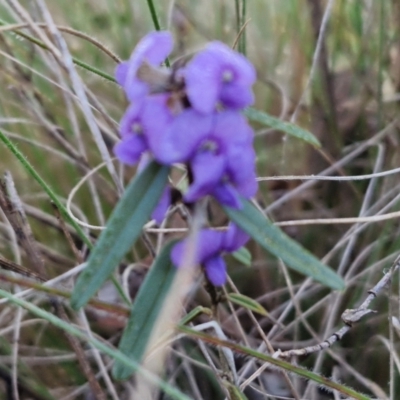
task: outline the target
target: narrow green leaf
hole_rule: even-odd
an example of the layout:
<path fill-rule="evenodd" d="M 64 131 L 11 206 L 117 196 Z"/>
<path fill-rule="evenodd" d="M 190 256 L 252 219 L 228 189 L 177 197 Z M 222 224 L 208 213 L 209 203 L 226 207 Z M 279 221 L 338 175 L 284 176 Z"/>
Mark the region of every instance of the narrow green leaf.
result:
<path fill-rule="evenodd" d="M 333 289 L 344 289 L 344 281 L 332 270 L 322 263 L 309 252 L 290 238 L 279 228 L 275 226 L 264 216 L 247 200 L 242 200 L 243 208 L 240 210 L 224 206 L 223 207 L 229 218 L 245 231 L 257 242 L 265 249 L 284 261 L 289 267 L 308 276 L 325 285 Z"/>
<path fill-rule="evenodd" d="M 233 303 L 264 316 L 268 316 L 268 313 L 266 309 L 255 300 L 249 297 L 239 293 L 228 293 L 228 299 Z"/>
<path fill-rule="evenodd" d="M 172 247 L 177 241 L 173 241 L 165 246 L 156 259 L 140 288 L 131 310 L 130 316 L 119 345 L 119 350 L 129 358 L 140 364 L 144 354 L 154 326 L 158 318 L 176 273 L 176 269 L 173 265 L 170 259 L 170 252 Z M 122 380 L 127 379 L 134 372 L 132 368 L 127 367 L 125 363 L 115 362 L 113 369 L 113 374 L 115 379 Z"/>
<path fill-rule="evenodd" d="M 185 325 L 192 321 L 194 319 L 199 315 L 201 314 L 205 314 L 211 318 L 213 314 L 211 309 L 206 307 L 201 306 L 197 306 L 191 311 L 186 315 L 183 317 L 179 323 L 181 325 Z"/>
<path fill-rule="evenodd" d="M 78 279 L 71 297 L 71 305 L 75 310 L 85 305 L 88 301 L 110 276 L 118 264 L 140 235 L 143 225 L 147 222 L 165 187 L 168 176 L 169 168 L 152 161 L 146 168 L 131 181 L 109 219 L 105 230 L 103 231 L 89 257 L 87 266 Z"/>
<path fill-rule="evenodd" d="M 321 147 L 319 140 L 311 133 L 304 129 L 298 126 L 288 122 L 283 121 L 264 112 L 253 108 L 248 108 L 243 112 L 249 119 L 267 126 L 277 130 L 285 132 L 285 133 L 298 138 L 307 142 L 317 147 Z"/>
<path fill-rule="evenodd" d="M 252 262 L 252 257 L 250 252 L 247 248 L 243 247 L 232 253 L 232 256 L 239 262 L 246 266 L 250 267 Z"/>

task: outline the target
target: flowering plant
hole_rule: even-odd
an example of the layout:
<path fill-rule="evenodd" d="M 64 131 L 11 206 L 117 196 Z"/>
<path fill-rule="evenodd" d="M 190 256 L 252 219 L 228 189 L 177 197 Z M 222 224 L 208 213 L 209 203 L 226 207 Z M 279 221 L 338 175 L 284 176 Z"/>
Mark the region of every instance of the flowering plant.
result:
<path fill-rule="evenodd" d="M 191 261 L 201 265 L 209 282 L 215 286 L 223 286 L 227 278 L 223 254 L 235 252 L 251 238 L 292 268 L 334 289 L 343 288 L 343 280 L 336 274 L 278 228 L 249 201 L 258 190 L 255 167 L 256 156 L 253 146 L 253 132 L 244 115 L 268 124 L 275 119 L 264 112 L 247 107 L 254 102 L 252 88 L 256 75 L 253 65 L 244 57 L 220 42 L 212 42 L 185 63 L 178 62 L 167 68 L 161 64 L 173 49 L 173 40 L 169 32 L 153 32 L 144 37 L 137 45 L 129 60 L 119 64 L 116 70 L 116 80 L 124 90 L 129 103 L 120 123 L 121 141 L 113 148 L 117 158 L 124 164 L 137 165 L 137 174 L 127 186 L 88 258 L 87 266 L 77 280 L 71 299 L 71 306 L 77 309 L 85 305 L 110 276 L 115 268 L 139 237 L 150 216 L 159 224 L 164 220 L 168 208 L 179 198 L 191 211 L 196 204 L 212 196 L 222 207 L 230 222 L 226 231 L 218 231 L 205 224 L 189 239 L 167 243 L 156 256 L 151 268 L 140 288 L 132 306 L 130 317 L 119 346 L 122 353 L 139 362 L 144 355 L 145 347 L 172 288 L 176 271 L 186 260 L 186 249 L 191 249 Z M 177 189 L 168 184 L 168 176 L 174 163 L 182 165 L 187 169 L 188 188 L 176 196 Z M 133 371 L 122 363 L 115 363 L 113 373 L 118 379 L 126 379 Z M 280 122 L 275 126 L 292 134 L 294 130 L 301 139 L 313 137 Z"/>
<path fill-rule="evenodd" d="M 153 32 L 144 37 L 138 44 L 128 61 L 119 64 L 116 70 L 116 79 L 123 88 L 130 103 L 121 121 L 120 128 L 121 140 L 113 149 L 121 162 L 131 165 L 148 161 L 149 156 L 161 164 L 170 166 L 177 163 L 185 164 L 189 172 L 190 184 L 183 196 L 183 201 L 188 204 L 194 203 L 208 196 L 213 196 L 220 204 L 237 209 L 241 208 L 240 196 L 250 198 L 256 194 L 257 186 L 255 167 L 255 153 L 253 147 L 253 132 L 242 113 L 243 108 L 253 103 L 254 99 L 251 87 L 257 77 L 254 68 L 245 57 L 219 42 L 212 42 L 185 65 L 169 69 L 159 66 L 172 50 L 173 40 L 169 32 Z M 236 251 L 249 237 L 239 233 L 238 227 L 232 227 L 225 233 L 204 229 L 199 236 L 197 261 L 204 265 L 208 279 L 217 286 L 223 285 L 226 279 L 225 265 L 219 253 Z M 171 202 L 170 191 L 167 187 L 152 215 L 158 223 L 162 221 Z M 175 264 L 181 264 L 182 241 L 173 250 L 172 257 Z"/>

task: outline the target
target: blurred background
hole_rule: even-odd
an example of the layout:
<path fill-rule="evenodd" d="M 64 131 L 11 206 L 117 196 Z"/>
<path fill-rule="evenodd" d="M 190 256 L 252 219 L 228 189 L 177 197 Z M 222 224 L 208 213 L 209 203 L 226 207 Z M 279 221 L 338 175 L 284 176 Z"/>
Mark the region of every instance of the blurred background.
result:
<path fill-rule="evenodd" d="M 212 40 L 219 40 L 245 53 L 257 69 L 256 100 L 254 107 L 312 132 L 321 141 L 321 149 L 257 122 L 254 126 L 258 177 L 303 175 L 304 179 L 261 180 L 257 201 L 268 217 L 277 222 L 309 220 L 305 225 L 293 222 L 281 229 L 345 278 L 346 290 L 338 294 L 293 272 L 252 242 L 248 245 L 252 260 L 248 267 L 229 257 L 230 287 L 257 301 L 268 313 L 262 316 L 226 302 L 219 305 L 219 323 L 228 338 L 256 349 L 263 343 L 262 331 L 274 349 L 287 350 L 320 343 L 343 325 L 339 317 L 344 310 L 358 306 L 395 260 L 399 250 L 398 214 L 380 217 L 398 211 L 400 180 L 397 173 L 360 180 L 314 180 L 313 175 L 342 177 L 377 173 L 399 168 L 400 4 L 397 0 L 245 0 L 159 1 L 154 2 L 161 28 L 171 30 L 176 38 L 172 62 L 188 57 Z M 0 0 L 0 128 L 64 203 L 81 178 L 104 161 L 95 137 L 97 130 L 110 154 L 118 138 L 118 123 L 127 105 L 123 91 L 106 76 L 112 76 L 118 61 L 128 59 L 137 41 L 155 27 L 145 0 Z M 79 351 L 91 368 L 92 377 L 99 377 L 99 364 L 92 350 L 84 344 L 76 351 L 70 341 L 46 321 L 3 303 L 0 313 L 0 399 L 94 399 L 97 393 L 79 361 Z M 51 278 L 60 277 L 84 261 L 87 251 L 71 225 L 63 225 L 48 196 L 11 151 L 2 145 L 0 169 L 4 186 L 13 187 L 28 220 L 13 223 L 3 208 L 0 220 L 0 263 L 5 272 L 0 274 L 3 288 L 16 293 L 29 287 L 29 271 Z M 381 291 L 372 306 L 376 311 L 352 328 L 344 339 L 327 350 L 291 360 L 375 398 L 395 398 L 399 387 L 398 331 L 390 325 L 399 315 L 397 276 L 392 277 L 391 286 Z M 221 368 L 218 351 L 188 338 L 175 342 L 166 361 L 164 379 L 194 399 L 223 399 L 227 396 L 219 377 L 212 373 L 210 358 L 218 372 Z M 342 395 L 325 391 L 305 380 L 268 368 L 248 383 L 245 393 L 249 399 L 343 399 Z M 78 219 L 92 225 L 103 226 L 120 196 L 106 168 L 102 168 L 75 193 L 70 209 Z M 133 299 L 153 258 L 144 240 L 133 249 L 116 273 Z M 89 307 L 85 315 L 85 329 L 116 346 L 126 319 L 120 316 Z M 33 40 L 63 49 L 48 24 L 51 18 L 68 47 L 60 53 L 66 65 L 70 62 L 68 54 L 86 65 L 76 66 L 78 84 L 53 53 Z M 103 398 L 129 398 L 130 383 L 98 381 Z M 199 305 L 210 307 L 208 292 L 199 283 L 190 295 L 187 312 Z M 47 310 L 53 309 L 48 295 L 36 289 L 23 297 Z M 247 378 L 261 366 L 235 354 L 236 368 Z M 122 303 L 111 285 L 99 293 L 100 300 L 113 304 Z M 115 170 L 125 185 L 136 171 L 122 167 L 114 161 Z M 84 327 L 83 317 L 66 309 L 68 321 Z M 28 246 L 16 233 L 17 229 L 32 231 Z M 219 209 L 213 210 L 215 225 L 227 222 Z M 155 246 L 160 234 L 148 231 L 147 240 Z M 95 241 L 100 231 L 85 227 L 87 234 Z M 22 267 L 12 276 L 8 261 Z M 83 87 L 89 110 L 76 91 Z M 194 321 L 199 324 L 209 319 L 203 314 Z M 103 355 L 103 365 L 107 369 L 112 361 Z M 61 288 L 70 293 L 72 280 Z M 169 228 L 181 226 L 171 218 Z"/>

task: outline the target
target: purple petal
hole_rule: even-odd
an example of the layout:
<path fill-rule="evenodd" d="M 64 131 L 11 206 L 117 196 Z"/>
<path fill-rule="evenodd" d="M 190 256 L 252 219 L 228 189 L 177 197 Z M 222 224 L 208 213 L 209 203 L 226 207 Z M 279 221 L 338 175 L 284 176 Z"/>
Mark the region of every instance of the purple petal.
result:
<path fill-rule="evenodd" d="M 208 259 L 214 256 L 220 252 L 222 248 L 222 244 L 224 237 L 224 232 L 217 231 L 209 229 L 202 229 L 198 234 L 196 240 L 196 253 L 194 259 L 196 264 L 202 264 Z M 179 267 L 182 264 L 185 253 L 188 249 L 190 239 L 184 239 L 176 244 L 173 248 L 171 252 L 171 258 L 175 266 Z"/>
<path fill-rule="evenodd" d="M 234 83 L 223 85 L 220 94 L 220 99 L 223 104 L 227 107 L 237 109 L 241 109 L 248 106 L 252 105 L 254 102 L 254 94 L 250 86 Z"/>
<path fill-rule="evenodd" d="M 198 256 L 199 263 L 204 263 L 208 259 L 212 257 L 222 251 L 222 245 L 224 236 L 224 232 L 210 229 L 204 229 L 199 232 L 197 240 Z"/>
<path fill-rule="evenodd" d="M 180 267 L 182 265 L 184 253 L 186 242 L 187 241 L 183 240 L 179 242 L 172 248 L 170 256 L 173 263 L 176 267 Z"/>
<path fill-rule="evenodd" d="M 222 156 L 213 154 L 213 153 L 206 151 L 197 154 L 193 159 L 191 165 L 192 171 L 194 178 L 194 182 L 193 182 L 184 196 L 184 200 L 190 203 L 195 201 L 207 195 L 211 194 L 219 183 L 224 173 L 225 167 L 225 158 Z"/>
<path fill-rule="evenodd" d="M 249 239 L 249 235 L 241 229 L 234 223 L 230 223 L 228 229 L 225 233 L 223 243 L 223 247 L 225 251 L 229 252 L 233 252 L 237 250 L 245 244 L 246 244 Z"/>
<path fill-rule="evenodd" d="M 139 160 L 143 152 L 147 150 L 147 146 L 144 139 L 142 135 L 131 135 L 123 138 L 120 142 L 115 145 L 114 149 L 114 153 L 121 163 L 132 165 L 136 164 Z"/>
<path fill-rule="evenodd" d="M 218 255 L 214 257 L 207 260 L 204 265 L 206 274 L 209 281 L 215 286 L 223 286 L 226 281 L 227 275 L 226 270 L 226 266 L 225 262 L 221 256 Z"/>
<path fill-rule="evenodd" d="M 165 139 L 166 132 L 172 122 L 174 117 L 167 105 L 168 98 L 168 94 L 160 94 L 158 95 L 149 96 L 144 103 L 141 114 L 141 118 L 145 135 L 150 149 L 153 153 L 155 158 L 161 163 L 168 164 L 168 157 L 172 149 L 172 144 Z"/>
<path fill-rule="evenodd" d="M 238 195 L 238 191 L 230 184 L 225 182 L 222 182 L 214 188 L 211 194 L 215 197 L 220 204 L 233 208 L 237 209 L 241 209 L 243 207 Z"/>
<path fill-rule="evenodd" d="M 171 203 L 171 191 L 170 186 L 167 186 L 163 192 L 163 193 L 156 207 L 153 211 L 151 218 L 155 220 L 158 225 L 162 225 L 161 224 L 164 219 L 169 207 Z"/>
<path fill-rule="evenodd" d="M 167 31 L 155 31 L 157 32 L 152 32 L 143 37 L 138 43 L 134 51 L 131 56 L 130 61 L 134 63 L 138 60 L 142 63 L 145 59 L 150 65 L 157 66 L 163 62 L 168 56 L 171 52 L 173 48 L 173 38 L 171 33 Z"/>
<path fill-rule="evenodd" d="M 253 174 L 249 175 L 247 179 L 245 179 L 239 183 L 236 183 L 235 187 L 240 195 L 241 195 L 247 199 L 251 198 L 255 196 L 258 190 L 258 183 L 256 179 L 256 176 L 255 171 Z"/>
<path fill-rule="evenodd" d="M 245 117 L 237 111 L 227 110 L 216 115 L 211 137 L 215 139 L 225 150 L 232 146 L 237 145 L 241 147 L 252 144 L 254 134 Z"/>
<path fill-rule="evenodd" d="M 201 143 L 211 131 L 213 116 L 203 115 L 191 109 L 186 109 L 174 119 L 163 138 L 164 139 L 163 148 L 163 161 L 169 164 L 185 162 L 191 158 Z"/>
<path fill-rule="evenodd" d="M 124 61 L 117 65 L 117 66 L 115 70 L 115 77 L 117 82 L 120 86 L 124 87 L 129 67 L 129 63 L 128 61 Z"/>
<path fill-rule="evenodd" d="M 209 113 L 215 110 L 216 105 L 220 101 L 228 107 L 241 108 L 247 105 L 252 104 L 254 100 L 251 88 L 256 79 L 256 73 L 254 68 L 250 62 L 242 55 L 234 51 L 224 44 L 219 42 L 213 42 L 208 45 L 206 49 L 196 55 L 187 66 L 185 72 L 185 79 L 188 97 L 192 106 L 198 111 L 204 113 Z"/>
<path fill-rule="evenodd" d="M 137 124 L 138 129 L 141 126 L 140 117 L 141 104 L 136 102 L 129 105 L 120 122 L 119 130 L 121 137 L 123 137 L 130 135 L 138 133 L 134 131 L 134 124 Z"/>
<path fill-rule="evenodd" d="M 126 81 L 125 88 L 126 95 L 129 101 L 134 102 L 139 102 L 148 94 L 149 90 L 149 86 L 145 83 L 135 78 L 130 78 L 129 81 L 127 77 Z"/>
<path fill-rule="evenodd" d="M 210 43 L 207 47 L 208 51 L 214 54 L 214 57 L 218 58 L 219 62 L 225 70 L 232 70 L 234 74 L 232 82 L 238 83 L 239 84 L 251 86 L 256 80 L 256 72 L 254 67 L 250 61 L 246 57 L 239 53 L 233 50 L 228 46 L 221 42 L 215 41 Z"/>
<path fill-rule="evenodd" d="M 227 155 L 227 168 L 233 182 L 243 182 L 249 178 L 249 176 L 254 175 L 255 169 L 256 155 L 254 150 L 251 145 L 233 145 L 228 148 Z"/>
<path fill-rule="evenodd" d="M 127 84 L 136 79 L 137 71 L 144 61 L 148 62 L 151 66 L 157 66 L 162 63 L 172 50 L 173 46 L 173 42 L 172 35 L 168 32 L 165 31 L 161 32 L 151 32 L 140 40 L 132 53 L 128 62 L 129 66 L 125 82 Z"/>
<path fill-rule="evenodd" d="M 199 112 L 204 113 L 210 113 L 214 111 L 217 103 L 222 84 L 221 75 L 221 71 L 218 59 L 215 59 L 215 54 L 206 50 L 204 50 L 196 55 L 188 64 L 185 70 L 185 79 L 187 96 L 193 108 Z"/>
<path fill-rule="evenodd" d="M 227 170 L 231 183 L 233 183 L 239 193 L 246 198 L 254 197 L 258 189 L 258 184 L 256 178 L 256 170 L 255 166 L 256 156 L 253 147 L 248 145 L 242 146 L 236 145 L 238 146 L 230 146 L 230 147 L 227 153 Z"/>
<path fill-rule="evenodd" d="M 128 62 L 128 68 L 122 66 L 120 71 L 116 71 L 123 82 L 123 86 L 129 100 L 133 101 L 142 99 L 148 92 L 148 85 L 137 78 L 137 72 L 143 62 L 147 62 L 153 66 L 158 66 L 171 53 L 173 46 L 173 41 L 172 36 L 169 32 L 164 31 L 160 32 L 154 32 L 150 33 L 141 39 L 134 50 Z"/>

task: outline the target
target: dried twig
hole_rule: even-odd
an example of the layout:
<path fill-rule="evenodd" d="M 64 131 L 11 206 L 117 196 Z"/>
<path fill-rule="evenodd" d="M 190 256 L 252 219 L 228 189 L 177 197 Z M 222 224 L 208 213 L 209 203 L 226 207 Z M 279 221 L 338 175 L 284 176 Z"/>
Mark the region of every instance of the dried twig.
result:
<path fill-rule="evenodd" d="M 69 230 L 66 223 L 63 219 L 61 215 L 60 211 L 55 203 L 52 202 L 51 204 L 56 214 L 56 216 L 59 222 L 60 227 L 70 247 L 73 252 L 76 259 L 79 263 L 83 263 L 84 261 L 84 257 L 83 255 L 76 246 Z"/>
<path fill-rule="evenodd" d="M 365 315 L 376 312 L 368 308 L 371 302 L 377 297 L 378 293 L 384 289 L 387 286 L 395 272 L 400 268 L 400 256 L 398 256 L 390 269 L 372 289 L 368 291 L 368 296 L 358 308 L 354 309 L 346 309 L 343 313 L 341 317 L 345 325 L 340 329 L 334 333 L 324 341 L 318 344 L 298 349 L 289 350 L 284 352 L 277 351 L 274 356 L 278 358 L 289 358 L 295 356 L 304 356 L 329 348 L 336 342 L 341 340 L 347 332 L 351 329 L 353 325 L 361 320 Z"/>
<path fill-rule="evenodd" d="M 15 233 L 19 244 L 23 249 L 28 257 L 35 272 L 39 273 L 40 275 L 45 276 L 46 274 L 44 263 L 39 250 L 35 244 L 31 229 L 28 222 L 20 199 L 17 193 L 10 173 L 6 172 L 4 176 L 4 181 L 0 181 L 0 206 L 5 214 Z"/>

